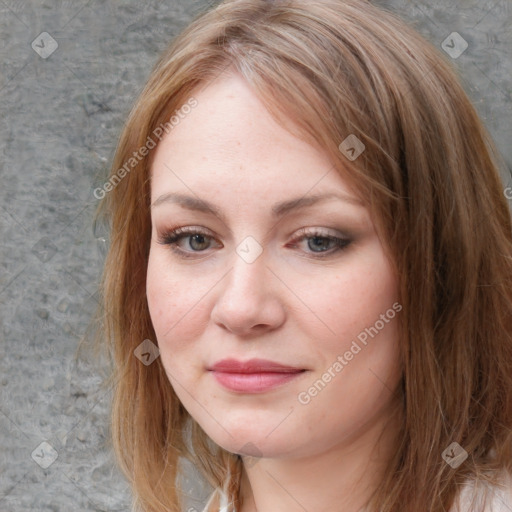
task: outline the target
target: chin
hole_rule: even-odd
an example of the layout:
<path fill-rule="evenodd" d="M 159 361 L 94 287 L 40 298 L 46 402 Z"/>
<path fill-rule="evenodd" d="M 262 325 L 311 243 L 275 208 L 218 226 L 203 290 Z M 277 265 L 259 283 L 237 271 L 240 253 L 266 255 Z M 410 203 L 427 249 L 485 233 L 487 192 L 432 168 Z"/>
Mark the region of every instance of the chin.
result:
<path fill-rule="evenodd" d="M 255 427 L 239 430 L 227 429 L 229 434 L 221 428 L 212 432 L 206 431 L 209 437 L 218 445 L 228 452 L 253 457 L 278 458 L 287 454 L 293 447 L 287 444 L 285 440 L 280 436 L 267 436 L 267 433 L 272 431 L 272 428 L 259 428 L 255 425 Z"/>

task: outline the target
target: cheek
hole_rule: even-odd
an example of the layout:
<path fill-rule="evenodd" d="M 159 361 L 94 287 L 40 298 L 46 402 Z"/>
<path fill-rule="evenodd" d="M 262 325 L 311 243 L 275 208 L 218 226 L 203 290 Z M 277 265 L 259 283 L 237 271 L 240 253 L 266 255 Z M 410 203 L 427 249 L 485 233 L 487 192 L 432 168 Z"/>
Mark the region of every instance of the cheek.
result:
<path fill-rule="evenodd" d="M 204 328 L 206 311 L 204 298 L 205 292 L 200 280 L 190 275 L 190 279 L 183 275 L 178 276 L 172 272 L 168 259 L 158 251 L 150 251 L 147 274 L 146 290 L 149 312 L 161 351 L 166 351 L 171 345 L 174 351 L 186 346 L 187 340 L 197 337 Z"/>
<path fill-rule="evenodd" d="M 304 290 L 309 290 L 308 299 L 304 301 L 317 318 L 315 326 L 321 325 L 325 333 L 323 349 L 331 353 L 342 353 L 350 348 L 351 342 L 361 333 L 361 337 L 364 341 L 366 330 L 377 324 L 377 330 L 382 332 L 380 337 L 395 336 L 395 329 L 392 320 L 398 313 L 393 309 L 393 305 L 398 299 L 398 289 L 397 280 L 387 260 L 378 246 L 368 257 L 363 256 L 352 261 L 333 275 L 329 279 L 316 281 L 316 286 L 312 286 L 311 280 L 303 280 Z"/>
<path fill-rule="evenodd" d="M 332 299 L 337 308 L 332 309 L 332 319 L 340 335 L 337 343 L 329 344 L 329 350 L 335 358 L 331 358 L 331 363 L 341 355 L 343 367 L 336 384 L 332 389 L 333 394 L 335 388 L 344 395 L 348 409 L 354 411 L 354 418 L 363 418 L 391 396 L 390 391 L 395 389 L 400 377 L 400 358 L 398 338 L 398 324 L 402 307 L 398 301 L 398 282 L 387 260 L 382 256 L 373 260 L 373 265 L 362 265 L 358 273 L 348 277 L 344 287 L 346 291 L 345 298 L 342 293 Z"/>
<path fill-rule="evenodd" d="M 323 390 L 313 400 L 321 412 L 346 428 L 352 422 L 362 420 L 389 398 L 390 390 L 394 390 L 400 379 L 400 356 L 398 340 L 398 328 L 401 306 L 398 302 L 398 282 L 383 252 L 375 250 L 371 260 L 359 259 L 342 271 L 338 272 L 330 285 L 319 286 L 310 297 L 315 312 L 322 321 L 326 335 L 317 338 L 318 343 L 310 345 L 319 363 L 316 374 L 309 384 Z M 315 333 L 311 330 L 311 324 L 305 319 L 301 329 L 308 332 L 311 339 Z M 344 404 L 343 411 L 335 407 L 331 409 L 332 404 Z M 309 387 L 305 386 L 303 391 L 307 392 Z M 314 388 L 312 394 L 318 391 Z"/>

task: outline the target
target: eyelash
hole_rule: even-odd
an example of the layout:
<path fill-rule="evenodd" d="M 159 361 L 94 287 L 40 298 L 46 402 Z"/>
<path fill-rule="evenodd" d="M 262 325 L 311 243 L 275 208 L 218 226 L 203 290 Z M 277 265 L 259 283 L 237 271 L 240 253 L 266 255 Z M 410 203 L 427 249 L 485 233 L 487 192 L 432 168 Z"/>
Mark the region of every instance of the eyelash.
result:
<path fill-rule="evenodd" d="M 200 235 L 206 238 L 213 238 L 211 235 L 197 228 L 188 228 L 178 228 L 164 232 L 158 238 L 157 243 L 170 246 L 171 250 L 176 253 L 185 258 L 195 258 L 191 254 L 195 253 L 199 254 L 205 251 L 192 251 L 192 253 L 178 248 L 177 243 L 182 239 L 196 235 Z M 312 239 L 317 238 L 329 240 L 334 243 L 334 249 L 317 252 L 312 252 L 314 258 L 325 258 L 345 249 L 350 245 L 351 239 L 337 237 L 323 233 L 319 230 L 303 228 L 298 231 L 299 235 L 292 240 L 292 244 L 294 244 L 308 238 Z"/>

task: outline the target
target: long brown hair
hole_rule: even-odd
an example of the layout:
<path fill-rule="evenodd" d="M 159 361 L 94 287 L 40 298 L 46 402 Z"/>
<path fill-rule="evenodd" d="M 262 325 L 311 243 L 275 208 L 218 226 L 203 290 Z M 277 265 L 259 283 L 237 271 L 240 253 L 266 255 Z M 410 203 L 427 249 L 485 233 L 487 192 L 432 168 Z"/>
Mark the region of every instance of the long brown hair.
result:
<path fill-rule="evenodd" d="M 400 301 L 403 307 L 399 334 L 403 367 L 402 397 L 404 417 L 400 442 L 370 505 L 381 512 L 401 511 L 442 512 L 455 503 L 461 482 L 476 478 L 493 480 L 499 469 L 512 471 L 512 252 L 511 219 L 498 170 L 503 162 L 446 57 L 396 16 L 363 0 L 278 1 L 228 0 L 197 17 L 164 52 L 130 114 L 119 141 L 108 182 L 98 190 L 98 216 L 108 219 L 111 235 L 102 281 L 101 329 L 97 340 L 112 356 L 115 391 L 112 413 L 113 444 L 122 470 L 132 484 L 136 504 L 146 512 L 179 511 L 182 499 L 177 479 L 181 456 L 193 461 L 213 487 L 224 487 L 238 509 L 241 459 L 215 445 L 181 405 L 167 378 L 159 358 L 146 367 L 133 353 L 144 339 L 155 340 L 145 293 L 151 227 L 149 190 L 152 149 L 163 126 L 168 133 L 196 92 L 227 69 L 237 72 L 250 84 L 277 120 L 323 150 L 366 202 L 399 277 Z M 469 454 L 465 462 L 454 469 L 442 459 L 442 452 L 455 441 Z M 351 134 L 364 144 L 364 152 L 353 162 L 339 146 Z"/>

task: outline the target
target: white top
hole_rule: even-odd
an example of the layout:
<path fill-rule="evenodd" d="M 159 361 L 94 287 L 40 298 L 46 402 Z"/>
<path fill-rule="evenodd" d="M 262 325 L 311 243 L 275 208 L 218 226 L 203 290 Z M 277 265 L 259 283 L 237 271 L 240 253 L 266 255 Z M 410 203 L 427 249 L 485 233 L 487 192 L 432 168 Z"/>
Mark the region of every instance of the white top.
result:
<path fill-rule="evenodd" d="M 210 497 L 205 507 L 202 512 L 217 512 L 211 509 L 214 499 L 218 496 L 220 496 L 220 507 L 218 511 L 219 512 L 228 512 L 228 507 L 227 509 L 228 503 L 227 496 L 222 491 L 218 489 L 218 490 L 214 491 Z"/>
<path fill-rule="evenodd" d="M 452 508 L 450 512 L 512 512 L 512 476 L 506 476 L 503 480 L 504 488 L 490 486 L 482 482 L 475 488 L 474 482 L 468 482 L 463 488 L 459 496 L 459 501 Z M 227 497 L 223 491 L 217 488 L 210 497 L 205 507 L 202 512 L 228 512 L 228 502 Z M 212 510 L 211 507 L 216 497 L 220 497 L 220 506 L 219 510 Z"/>
<path fill-rule="evenodd" d="M 471 512 L 475 511 L 488 512 L 512 512 L 512 476 L 504 474 L 501 481 L 504 487 L 492 486 L 483 482 L 479 483 L 476 487 L 474 482 L 470 482 L 466 483 L 461 492 L 459 498 L 459 507 L 456 502 L 451 512 Z"/>

